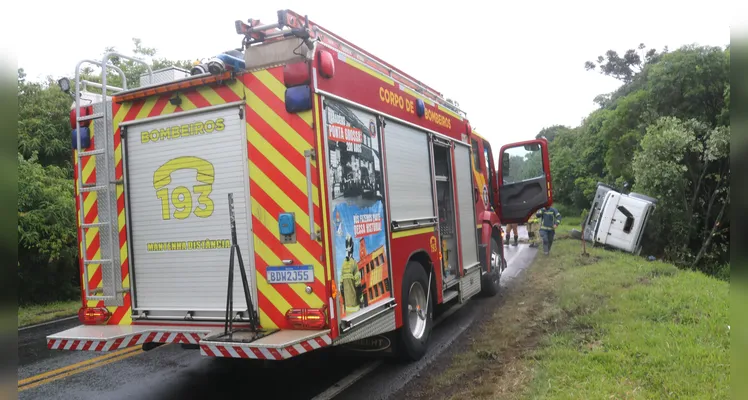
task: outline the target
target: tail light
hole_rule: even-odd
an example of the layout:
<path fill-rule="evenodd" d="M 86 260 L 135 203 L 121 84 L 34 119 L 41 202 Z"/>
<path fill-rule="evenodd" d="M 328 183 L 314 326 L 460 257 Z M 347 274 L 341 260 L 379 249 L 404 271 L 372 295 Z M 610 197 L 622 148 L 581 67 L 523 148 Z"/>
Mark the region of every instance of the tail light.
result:
<path fill-rule="evenodd" d="M 327 324 L 327 320 L 325 310 L 324 308 L 318 309 L 302 308 L 304 309 L 290 309 L 286 314 L 286 318 L 293 328 L 298 329 L 323 329 Z"/>
<path fill-rule="evenodd" d="M 110 311 L 106 308 L 102 307 L 81 307 L 78 312 L 78 318 L 83 324 L 88 325 L 102 325 L 106 323 L 109 319 L 111 315 Z"/>

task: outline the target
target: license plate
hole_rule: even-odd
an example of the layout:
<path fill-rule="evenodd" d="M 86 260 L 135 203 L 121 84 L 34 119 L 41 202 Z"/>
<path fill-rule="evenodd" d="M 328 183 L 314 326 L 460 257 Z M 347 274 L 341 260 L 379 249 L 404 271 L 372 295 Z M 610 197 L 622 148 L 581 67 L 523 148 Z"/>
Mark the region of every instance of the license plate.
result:
<path fill-rule="evenodd" d="M 266 271 L 267 278 L 267 282 L 271 284 L 296 283 L 305 283 L 314 282 L 314 278 L 313 267 L 310 265 L 305 265 L 301 266 L 279 266 L 275 267 L 269 266 Z"/>

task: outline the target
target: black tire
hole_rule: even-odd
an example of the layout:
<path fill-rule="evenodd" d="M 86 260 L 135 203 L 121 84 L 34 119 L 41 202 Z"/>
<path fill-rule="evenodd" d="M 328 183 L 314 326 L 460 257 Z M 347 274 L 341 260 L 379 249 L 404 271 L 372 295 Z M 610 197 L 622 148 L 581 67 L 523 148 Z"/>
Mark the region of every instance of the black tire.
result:
<path fill-rule="evenodd" d="M 497 256 L 495 267 L 492 266 L 491 271 L 483 275 L 482 274 L 481 287 L 481 293 L 485 296 L 492 297 L 499 293 L 500 285 L 501 271 L 498 269 L 504 269 L 504 259 L 501 246 L 499 246 L 495 238 L 491 238 L 491 242 L 490 257 L 487 262 L 491 263 Z"/>
<path fill-rule="evenodd" d="M 433 324 L 434 292 L 428 293 L 428 277 L 422 265 L 418 262 L 410 261 L 407 265 L 403 279 L 401 303 L 402 317 L 403 324 L 399 333 L 400 345 L 399 354 L 401 359 L 408 362 L 420 360 L 426 352 Z M 416 295 L 418 289 L 414 288 L 414 284 L 419 284 L 428 300 L 429 304 L 426 313 L 425 324 L 423 332 L 419 337 L 413 334 L 409 309 L 411 289 Z"/>

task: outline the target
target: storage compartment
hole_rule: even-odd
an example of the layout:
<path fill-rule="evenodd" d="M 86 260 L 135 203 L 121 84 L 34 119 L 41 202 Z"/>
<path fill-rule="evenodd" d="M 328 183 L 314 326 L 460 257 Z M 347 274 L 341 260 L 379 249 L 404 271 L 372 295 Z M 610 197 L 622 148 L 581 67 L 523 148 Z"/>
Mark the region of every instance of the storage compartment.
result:
<path fill-rule="evenodd" d="M 459 275 L 459 265 L 457 248 L 455 212 L 454 201 L 454 194 L 452 188 L 452 172 L 449 148 L 436 145 L 433 146 L 434 155 L 435 175 L 437 194 L 439 230 L 442 252 L 442 265 L 443 281 L 445 285 L 454 281 Z"/>
<path fill-rule="evenodd" d="M 232 237 L 228 195 L 232 193 L 237 240 L 249 282 L 249 288 L 255 308 L 257 303 L 252 241 L 248 167 L 245 126 L 234 106 L 219 109 L 174 115 L 168 118 L 146 120 L 127 126 L 124 147 L 127 210 L 130 233 L 130 263 L 135 313 L 147 313 L 149 318 L 181 319 L 186 318 L 217 320 L 225 316 L 229 266 Z M 238 262 L 235 258 L 233 288 L 233 310 L 246 316 L 247 307 Z"/>

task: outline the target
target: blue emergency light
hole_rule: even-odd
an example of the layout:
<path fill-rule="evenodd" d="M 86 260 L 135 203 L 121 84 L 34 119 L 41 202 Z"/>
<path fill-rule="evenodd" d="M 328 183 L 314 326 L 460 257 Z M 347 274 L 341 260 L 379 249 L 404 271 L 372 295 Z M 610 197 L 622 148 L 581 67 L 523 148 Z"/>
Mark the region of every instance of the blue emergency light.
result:
<path fill-rule="evenodd" d="M 285 92 L 285 103 L 286 111 L 290 113 L 297 113 L 303 111 L 312 110 L 312 96 L 310 86 L 305 85 L 304 85 L 287 88 Z"/>
<path fill-rule="evenodd" d="M 295 228 L 295 221 L 294 214 L 290 213 L 280 213 L 278 220 L 279 228 L 279 232 L 281 235 L 290 236 L 294 234 Z"/>
<path fill-rule="evenodd" d="M 417 99 L 416 102 L 416 112 L 419 117 L 423 117 L 425 113 L 425 104 L 423 100 L 421 99 Z"/>
<path fill-rule="evenodd" d="M 90 145 L 90 132 L 88 127 L 80 127 L 80 135 L 81 149 L 87 149 Z M 77 141 L 78 131 L 73 128 L 71 137 L 72 149 L 77 149 Z"/>
<path fill-rule="evenodd" d="M 219 59 L 224 62 L 224 64 L 234 70 L 245 70 L 245 61 L 237 57 L 224 53 L 216 56 Z"/>

